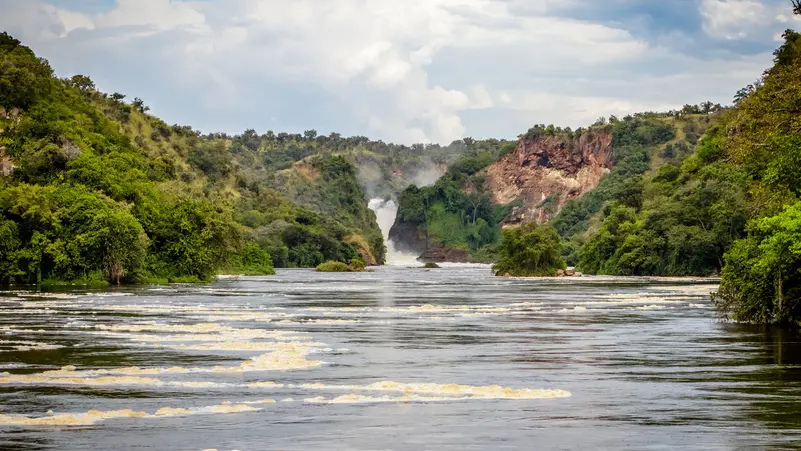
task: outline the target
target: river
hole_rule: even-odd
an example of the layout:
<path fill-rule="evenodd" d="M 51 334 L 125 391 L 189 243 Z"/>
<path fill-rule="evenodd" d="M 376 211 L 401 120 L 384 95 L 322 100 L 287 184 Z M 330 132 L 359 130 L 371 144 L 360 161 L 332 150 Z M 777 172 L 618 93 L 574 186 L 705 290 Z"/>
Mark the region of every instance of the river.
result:
<path fill-rule="evenodd" d="M 185 285 L 51 293 L 0 291 L 0 449 L 5 450 L 325 450 L 334 449 L 385 450 L 624 449 L 637 450 L 795 448 L 801 444 L 801 347 L 793 332 L 720 322 L 707 297 L 716 287 L 712 280 L 593 277 L 561 279 L 506 279 L 493 277 L 487 267 L 450 266 L 437 271 L 384 266 L 369 274 L 320 274 L 307 270 L 279 270 L 277 276 L 227 279 L 206 285 Z"/>

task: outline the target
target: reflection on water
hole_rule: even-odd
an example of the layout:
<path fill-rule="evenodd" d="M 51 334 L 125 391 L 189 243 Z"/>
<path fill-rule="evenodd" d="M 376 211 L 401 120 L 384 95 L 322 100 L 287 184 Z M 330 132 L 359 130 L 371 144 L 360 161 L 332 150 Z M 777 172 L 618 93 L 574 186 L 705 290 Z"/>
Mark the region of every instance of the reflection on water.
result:
<path fill-rule="evenodd" d="M 242 449 L 531 449 L 533 443 L 547 449 L 689 449 L 794 448 L 801 431 L 801 341 L 795 331 L 720 323 L 707 300 L 715 281 L 661 278 L 499 279 L 485 267 L 450 266 L 436 271 L 388 267 L 362 274 L 320 274 L 305 270 L 282 270 L 275 277 L 230 279 L 203 286 L 144 287 L 62 293 L 0 292 L 0 449 Z"/>

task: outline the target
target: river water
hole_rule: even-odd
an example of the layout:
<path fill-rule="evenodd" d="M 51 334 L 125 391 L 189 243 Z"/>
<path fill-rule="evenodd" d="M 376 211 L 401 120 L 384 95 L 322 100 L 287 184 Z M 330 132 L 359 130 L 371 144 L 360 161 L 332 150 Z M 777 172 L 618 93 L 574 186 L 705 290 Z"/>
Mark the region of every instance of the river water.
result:
<path fill-rule="evenodd" d="M 801 445 L 801 350 L 795 333 L 719 322 L 707 296 L 717 286 L 708 280 L 590 277 L 566 279 L 505 279 L 493 277 L 487 267 L 448 267 L 433 271 L 386 266 L 368 274 L 318 274 L 308 270 L 279 270 L 277 276 L 220 280 L 214 284 L 49 293 L 9 291 L 0 293 L 0 450 L 243 450 L 600 449 L 790 449 Z"/>

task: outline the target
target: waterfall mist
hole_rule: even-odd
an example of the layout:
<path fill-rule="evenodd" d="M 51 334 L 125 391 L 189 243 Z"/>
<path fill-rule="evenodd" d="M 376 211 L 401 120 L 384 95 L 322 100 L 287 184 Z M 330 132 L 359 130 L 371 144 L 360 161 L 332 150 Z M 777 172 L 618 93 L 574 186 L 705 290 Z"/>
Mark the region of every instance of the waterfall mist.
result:
<path fill-rule="evenodd" d="M 392 200 L 387 200 L 379 198 L 374 198 L 369 201 L 368 207 L 375 212 L 378 224 L 380 228 L 387 247 L 386 264 L 391 266 L 414 265 L 418 265 L 417 255 L 398 251 L 394 247 L 394 243 L 389 238 L 389 233 L 391 228 L 395 222 L 398 209 L 398 205 Z"/>

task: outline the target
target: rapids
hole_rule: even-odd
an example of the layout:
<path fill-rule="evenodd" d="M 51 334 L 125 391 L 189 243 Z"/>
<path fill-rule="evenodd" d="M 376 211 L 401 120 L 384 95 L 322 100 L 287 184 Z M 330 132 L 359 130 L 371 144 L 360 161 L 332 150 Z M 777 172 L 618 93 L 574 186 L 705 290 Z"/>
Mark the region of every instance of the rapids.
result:
<path fill-rule="evenodd" d="M 719 322 L 708 298 L 717 281 L 709 279 L 588 277 L 565 279 L 494 278 L 487 267 L 450 265 L 435 271 L 388 266 L 371 273 L 320 274 L 309 270 L 279 270 L 277 276 L 232 278 L 205 285 L 152 286 L 46 293 L 21 290 L 0 292 L 0 449 L 6 450 L 399 449 L 720 449 L 793 447 L 801 431 L 801 356 L 798 337 L 792 332 Z"/>

